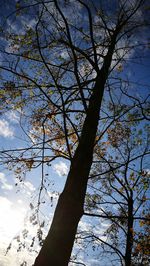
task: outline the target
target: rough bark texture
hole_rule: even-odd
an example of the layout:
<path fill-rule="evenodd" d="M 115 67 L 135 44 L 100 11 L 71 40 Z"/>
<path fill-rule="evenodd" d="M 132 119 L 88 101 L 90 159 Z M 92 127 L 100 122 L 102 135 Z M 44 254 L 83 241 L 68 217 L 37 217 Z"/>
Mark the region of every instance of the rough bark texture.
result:
<path fill-rule="evenodd" d="M 110 67 L 115 46 L 116 38 L 116 31 L 112 37 L 110 45 L 102 67 L 97 76 L 96 82 L 90 99 L 86 117 L 84 123 L 81 136 L 80 141 L 71 164 L 70 170 L 67 179 L 64 189 L 62 193 L 59 198 L 58 202 L 50 229 L 46 239 L 40 252 L 35 262 L 34 266 L 67 266 L 69 262 L 77 228 L 79 222 L 82 216 L 88 178 L 92 162 L 93 154 L 93 150 L 97 128 L 99 119 L 99 115 L 105 84 L 108 77 Z"/>

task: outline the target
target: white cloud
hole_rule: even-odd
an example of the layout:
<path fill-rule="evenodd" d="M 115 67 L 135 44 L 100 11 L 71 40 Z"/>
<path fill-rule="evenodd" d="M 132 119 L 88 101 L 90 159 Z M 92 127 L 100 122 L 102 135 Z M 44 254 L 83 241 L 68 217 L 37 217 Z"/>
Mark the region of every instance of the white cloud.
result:
<path fill-rule="evenodd" d="M 53 198 L 53 200 L 57 200 L 59 196 L 59 194 L 55 192 L 47 191 L 47 194 L 49 198 Z"/>
<path fill-rule="evenodd" d="M 21 193 L 21 194 L 26 196 L 28 198 L 29 195 L 29 199 L 34 191 L 35 193 L 36 188 L 34 186 L 31 182 L 27 181 L 18 182 L 19 181 L 15 179 L 17 178 L 14 178 L 14 182 L 16 183 L 16 181 L 18 185 L 18 189 Z M 18 202 L 20 204 L 22 204 L 22 200 L 19 199 Z"/>
<path fill-rule="evenodd" d="M 12 202 L 5 197 L 0 196 L 0 208 L 1 212 L 0 227 L 1 243 L 3 243 L 7 246 L 12 239 L 18 232 L 18 230 L 21 230 L 22 225 L 23 227 L 23 222 L 25 214 L 25 209 L 23 208 L 18 208 L 15 203 Z"/>
<path fill-rule="evenodd" d="M 32 265 L 35 259 L 36 255 L 35 253 L 29 253 L 27 249 L 20 251 L 22 252 L 17 252 L 18 246 L 18 242 L 14 241 L 12 241 L 14 237 L 20 234 L 24 228 L 24 224 L 26 227 L 28 231 L 29 229 L 30 233 L 30 237 L 35 236 L 37 231 L 37 227 L 35 226 L 33 227 L 30 222 L 26 223 L 27 211 L 24 206 L 22 200 L 18 200 L 15 202 L 9 200 L 8 198 L 0 196 L 0 208 L 1 212 L 0 227 L 1 242 L 0 251 L 0 266 L 16 266 L 20 265 L 23 261 L 24 260 L 28 262 L 28 265 Z M 7 247 L 8 247 L 11 242 L 12 242 L 12 246 L 10 250 L 6 256 L 5 255 Z"/>
<path fill-rule="evenodd" d="M 62 57 L 60 58 L 67 59 L 69 58 L 69 56 L 68 52 L 64 50 L 65 51 L 62 51 L 60 55 Z"/>
<path fill-rule="evenodd" d="M 31 182 L 27 181 L 23 181 L 25 182 L 21 182 L 19 185 L 21 192 L 21 193 L 26 195 L 31 196 L 32 192 L 34 192 L 36 188 L 34 186 Z M 18 202 L 19 204 L 22 202 Z"/>
<path fill-rule="evenodd" d="M 12 190 L 13 188 L 13 186 L 6 183 L 2 185 L 2 189 L 7 190 Z"/>
<path fill-rule="evenodd" d="M 8 119 L 9 119 L 11 123 L 18 123 L 19 121 L 19 116 L 18 116 L 16 111 L 12 110 L 8 112 L 7 111 L 6 115 Z"/>
<path fill-rule="evenodd" d="M 23 201 L 20 199 L 18 199 L 17 202 L 19 204 L 23 204 Z"/>
<path fill-rule="evenodd" d="M 0 173 L 0 181 L 2 185 L 1 186 L 2 189 L 7 190 L 12 190 L 13 188 L 13 186 L 9 184 L 8 183 L 6 178 L 4 174 L 5 173 Z"/>
<path fill-rule="evenodd" d="M 7 137 L 8 137 L 12 138 L 14 135 L 13 129 L 11 128 L 8 122 L 9 121 L 7 121 L 4 119 L 0 119 L 0 136 Z"/>
<path fill-rule="evenodd" d="M 99 266 L 100 264 L 98 259 L 91 258 L 93 259 L 88 259 L 87 262 L 88 263 L 87 266 Z M 103 265 L 104 265 L 104 264 L 103 263 Z"/>
<path fill-rule="evenodd" d="M 59 176 L 62 176 L 67 175 L 68 171 L 68 167 L 64 162 L 60 162 L 55 164 L 54 163 L 53 168 Z"/>
<path fill-rule="evenodd" d="M 13 244 L 11 249 L 7 255 L 5 257 L 6 250 L 13 238 L 20 233 L 24 225 L 24 219 L 26 214 L 26 210 L 24 206 L 18 206 L 17 202 L 13 202 L 8 199 L 8 198 L 1 196 L 0 197 L 0 208 L 1 212 L 0 227 L 1 242 L 0 253 L 0 266 L 16 266 L 20 265 L 23 260 L 23 258 L 27 258 L 27 261 L 30 261 L 29 265 L 32 265 L 31 261 L 31 257 L 27 250 L 19 253 L 16 252 L 18 243 L 13 242 L 12 244 Z M 32 263 L 34 259 L 33 257 L 32 261 Z M 1 174 L 2 178 L 4 177 Z"/>
<path fill-rule="evenodd" d="M 92 225 L 89 223 L 81 220 L 79 223 L 79 229 L 82 231 L 90 231 L 92 229 Z"/>
<path fill-rule="evenodd" d="M 35 192 L 35 188 L 31 182 L 27 181 L 25 181 L 24 184 L 25 188 L 33 192 L 34 190 Z"/>
<path fill-rule="evenodd" d="M 7 255 L 5 257 L 6 248 L 0 248 L 0 266 L 17 266 L 22 265 L 20 264 L 24 261 L 23 260 L 27 261 L 28 264 L 26 265 L 33 265 L 33 263 L 35 259 L 35 253 L 34 255 L 30 253 L 26 250 L 20 252 L 16 252 L 16 251 L 18 247 L 14 247 L 16 248 L 11 248 L 11 249 Z"/>

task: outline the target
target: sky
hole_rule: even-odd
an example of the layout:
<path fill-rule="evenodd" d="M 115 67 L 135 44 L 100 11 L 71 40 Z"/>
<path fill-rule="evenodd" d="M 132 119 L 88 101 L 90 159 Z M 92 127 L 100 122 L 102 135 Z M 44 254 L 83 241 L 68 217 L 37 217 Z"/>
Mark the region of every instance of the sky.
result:
<path fill-rule="evenodd" d="M 18 183 L 14 174 L 13 171 L 9 171 L 2 165 L 0 165 L 0 208 L 1 212 L 0 223 L 0 234 L 1 238 L 0 251 L 0 266 L 18 266 L 18 261 L 21 263 L 23 259 L 29 258 L 29 266 L 34 261 L 35 255 L 29 255 L 27 251 L 25 250 L 20 253 L 16 253 L 17 245 L 16 241 L 11 241 L 22 231 L 22 228 L 28 228 L 30 233 L 30 237 L 34 236 L 37 229 L 36 225 L 33 227 L 28 221 L 31 212 L 30 203 L 35 204 L 37 203 L 38 196 L 39 182 L 41 177 L 41 173 L 38 169 L 28 172 L 24 177 L 23 182 Z M 44 195 L 47 200 L 47 202 L 42 208 L 47 221 L 47 227 L 49 227 L 52 218 L 52 214 L 54 210 L 59 193 L 62 191 L 69 168 L 69 163 L 61 159 L 57 159 L 51 164 L 51 168 L 46 168 L 46 172 L 48 176 L 48 180 L 49 184 L 47 192 Z M 26 143 L 26 139 L 22 130 L 19 125 L 19 121 L 20 109 L 16 110 L 11 110 L 1 116 L 0 117 L 0 145 L 1 149 L 8 149 L 15 146 L 22 148 Z M 126 75 L 134 81 L 135 80 L 142 84 L 142 86 L 139 85 L 139 90 L 143 88 L 143 80 L 145 85 L 143 95 L 146 95 L 149 89 L 146 85 L 150 82 L 149 76 L 149 57 L 150 53 L 149 49 L 143 50 L 144 59 L 137 64 L 127 64 Z M 84 251 L 80 253 L 80 261 L 83 262 L 87 261 L 87 266 L 105 266 L 105 261 L 101 264 L 98 258 L 94 259 L 88 258 Z M 14 3 L 18 1 L 8 1 L 4 6 L 3 1 L 0 1 L 2 6 L 1 11 L 1 15 L 6 14 L 12 8 L 14 8 Z M 101 221 L 101 229 L 99 229 L 99 223 L 95 221 L 95 229 L 98 235 L 102 236 L 109 224 L 108 222 Z M 87 218 L 88 219 L 82 219 L 78 227 L 83 230 L 90 230 L 91 224 L 91 219 Z M 33 19 L 27 22 L 31 29 L 35 24 L 35 20 Z M 7 256 L 5 256 L 6 250 L 11 242 L 12 242 L 12 247 Z M 13 30 L 18 30 L 13 23 L 12 25 Z M 10 48 L 8 46 L 7 48 L 8 53 Z M 63 54 L 64 58 L 67 55 Z"/>
<path fill-rule="evenodd" d="M 37 189 L 39 189 L 39 184 L 41 176 L 38 169 L 31 172 L 26 175 L 24 182 L 19 183 L 13 171 L 8 171 L 2 164 L 0 167 L 0 208 L 1 212 L 0 219 L 0 234 L 1 238 L 0 249 L 0 266 L 19 266 L 18 262 L 22 263 L 24 257 L 30 264 L 34 261 L 36 254 L 32 255 L 28 254 L 28 251 L 16 252 L 18 248 L 18 244 L 13 240 L 16 236 L 20 234 L 24 228 L 28 228 L 30 232 L 30 237 L 35 235 L 37 228 L 33 228 L 31 224 L 27 221 L 31 210 L 29 206 L 31 202 L 36 205 L 37 201 L 38 192 L 36 193 Z M 0 120 L 0 145 L 1 149 L 4 149 L 20 145 L 21 148 L 23 144 L 24 135 L 21 129 L 19 129 L 19 118 L 18 111 L 8 111 Z M 56 191 L 60 191 L 64 184 L 65 180 L 65 176 L 67 175 L 69 167 L 64 161 L 60 160 L 54 162 L 51 168 L 50 172 L 51 180 L 49 188 L 47 191 L 47 198 L 46 196 L 48 202 L 47 207 L 47 219 L 51 221 L 56 201 L 58 197 L 57 193 L 54 193 Z M 12 241 L 12 248 L 6 256 L 6 251 L 8 247 Z M 50 200 L 52 196 L 54 200 L 54 204 L 52 207 Z M 51 190 L 54 191 L 52 194 Z"/>
<path fill-rule="evenodd" d="M 30 211 L 29 203 L 36 204 L 37 196 L 36 189 L 37 191 L 40 178 L 39 171 L 34 171 L 29 173 L 26 177 L 24 182 L 19 185 L 13 172 L 6 171 L 2 165 L 0 171 L 0 208 L 1 212 L 0 227 L 1 242 L 0 249 L 0 265 L 7 266 L 18 266 L 18 259 L 22 260 L 23 257 L 27 257 L 30 258 L 29 261 L 33 261 L 35 256 L 27 256 L 27 251 L 20 253 L 18 251 L 17 255 L 15 251 L 16 250 L 17 244 L 13 242 L 13 247 L 10 251 L 7 256 L 4 256 L 6 250 L 13 238 L 17 236 L 21 232 L 24 227 L 28 227 L 30 231 L 30 236 L 35 234 L 35 230 L 30 223 L 28 224 L 26 220 L 29 215 Z M 55 191 L 55 189 L 60 190 L 64 183 L 65 177 L 68 171 L 68 167 L 66 163 L 60 160 L 54 163 L 50 172 L 51 176 L 52 176 L 51 183 L 55 183 L 55 185 L 51 185 L 51 187 L 47 192 L 47 200 L 49 206 L 51 197 L 52 195 L 55 201 L 58 197 L 57 195 L 51 194 L 51 188 Z M 14 120 L 5 119 L 0 120 L 1 127 L 0 134 L 0 146 L 10 145 L 14 144 L 19 141 L 16 137 L 17 125 L 16 119 L 14 125 Z M 47 216 L 51 218 L 54 208 L 48 206 Z M 17 182 L 17 186 L 15 185 Z M 12 113 L 11 116 L 12 119 Z"/>
<path fill-rule="evenodd" d="M 19 184 L 16 179 L 15 174 L 11 171 L 7 171 L 2 165 L 0 168 L 0 208 L 1 212 L 0 227 L 1 242 L 0 249 L 0 266 L 18 266 L 18 261 L 21 263 L 25 258 L 30 266 L 35 258 L 36 253 L 30 254 L 27 250 L 23 250 L 20 252 L 15 252 L 18 248 L 18 243 L 13 239 L 21 233 L 24 228 L 28 228 L 30 237 L 34 236 L 36 233 L 37 227 L 30 224 L 27 218 L 30 216 L 31 210 L 29 206 L 31 202 L 35 206 L 38 193 L 36 193 L 39 185 L 40 175 L 38 169 L 27 174 L 24 182 Z M 47 230 L 51 221 L 58 196 L 57 192 L 61 192 L 65 182 L 65 178 L 69 170 L 69 166 L 64 160 L 58 160 L 53 163 L 51 168 L 49 171 L 49 179 L 51 180 L 49 188 L 45 197 L 47 202 L 42 210 L 46 216 L 46 220 L 48 223 Z M 0 133 L 0 146 L 2 147 L 15 145 L 18 140 L 16 136 L 18 133 L 18 121 L 17 114 L 12 112 L 0 121 L 3 127 Z M 84 254 L 84 250 L 80 250 L 79 261 L 83 262 L 87 261 L 87 265 L 91 266 L 92 265 L 99 265 L 98 259 L 88 258 L 86 254 Z M 95 218 L 95 232 L 104 239 L 106 238 L 101 236 L 109 225 L 109 221 L 101 222 L 101 229 L 99 229 L 99 223 Z M 85 232 L 92 229 L 91 220 L 90 218 L 83 218 L 79 225 L 79 229 Z M 6 251 L 10 243 L 13 245 L 6 256 Z M 51 202 L 51 197 L 53 197 L 53 202 Z M 17 181 L 17 186 L 15 185 Z"/>

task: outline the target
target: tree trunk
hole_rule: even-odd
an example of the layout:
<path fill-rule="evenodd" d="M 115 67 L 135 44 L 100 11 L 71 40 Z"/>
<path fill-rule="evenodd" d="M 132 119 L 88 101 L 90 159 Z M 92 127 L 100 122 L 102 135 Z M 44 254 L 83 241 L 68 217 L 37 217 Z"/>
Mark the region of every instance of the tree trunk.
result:
<path fill-rule="evenodd" d="M 132 262 L 131 257 L 132 253 L 133 241 L 133 201 L 132 196 L 130 199 L 129 197 L 128 204 L 128 223 L 127 238 L 126 245 L 125 262 L 125 266 L 129 266 L 133 265 L 130 263 Z"/>
<path fill-rule="evenodd" d="M 92 162 L 94 145 L 97 129 L 99 119 L 99 115 L 105 84 L 109 74 L 109 67 L 110 67 L 115 46 L 117 33 L 115 32 L 111 39 L 110 45 L 102 67 L 98 74 L 89 103 L 89 105 L 84 123 L 80 140 L 71 163 L 70 169 L 64 189 L 59 198 L 54 215 L 50 230 L 45 240 L 42 248 L 37 258 L 36 258 L 34 266 L 67 266 L 69 262 L 77 228 L 79 222 L 83 214 L 83 208 L 87 185 L 88 178 Z"/>

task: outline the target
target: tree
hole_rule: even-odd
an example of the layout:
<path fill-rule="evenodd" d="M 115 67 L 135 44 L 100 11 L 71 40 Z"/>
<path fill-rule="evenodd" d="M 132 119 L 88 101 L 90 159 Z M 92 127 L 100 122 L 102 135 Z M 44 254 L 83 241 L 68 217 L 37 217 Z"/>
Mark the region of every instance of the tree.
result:
<path fill-rule="evenodd" d="M 146 245 L 143 254 L 143 261 L 144 265 L 148 265 L 149 254 L 148 250 L 149 240 L 148 233 L 146 228 L 149 223 L 149 212 L 148 208 L 149 202 L 148 196 L 149 182 L 149 165 L 148 161 L 149 147 L 149 138 L 148 125 L 143 121 L 136 121 L 136 117 L 132 116 L 129 112 L 126 117 L 122 117 L 122 122 L 118 129 L 118 124 L 109 128 L 108 133 L 107 147 L 105 147 L 105 154 L 97 153 L 97 156 L 101 162 L 97 162 L 95 166 L 97 168 L 96 173 L 92 178 L 90 186 L 94 192 L 87 195 L 86 205 L 87 211 L 85 215 L 93 217 L 98 217 L 102 219 L 106 219 L 110 223 L 103 236 L 97 236 L 94 232 L 86 232 L 86 237 L 93 242 L 94 248 L 98 245 L 102 245 L 102 253 L 110 253 L 109 262 L 112 255 L 112 260 L 119 260 L 122 265 L 136 265 L 136 262 L 141 260 L 142 264 L 142 258 L 140 259 L 143 240 Z M 104 164 L 104 177 L 101 170 L 99 173 L 99 163 Z M 145 123 L 144 132 L 143 134 L 141 129 L 140 129 L 140 123 L 142 127 Z M 108 167 L 112 170 L 105 173 L 105 172 Z M 141 230 L 141 226 L 145 226 L 145 230 Z M 118 168 L 118 167 L 119 163 L 123 165 Z M 103 149 L 106 142 L 104 140 Z M 142 237 L 142 241 L 139 236 L 140 234 Z M 115 134 L 119 131 L 119 135 Z M 107 152 L 108 148 L 111 152 Z M 85 238 L 84 234 L 81 238 Z M 105 235 L 106 240 L 103 239 Z M 109 154 L 115 154 L 112 156 Z"/>
<path fill-rule="evenodd" d="M 25 131 L 32 144 L 27 148 L 2 151 L 2 159 L 9 166 L 13 161 L 13 166 L 17 165 L 16 172 L 19 176 L 23 169 L 30 169 L 38 165 L 42 165 L 41 187 L 39 193 L 38 206 L 41 201 L 41 194 L 44 187 L 44 164 L 48 164 L 56 158 L 62 157 L 70 160 L 70 168 L 64 189 L 59 198 L 50 229 L 34 265 L 67 265 L 70 257 L 78 224 L 84 212 L 83 210 L 87 184 L 92 163 L 96 136 L 98 127 L 101 106 L 104 92 L 119 75 L 123 68 L 127 53 L 137 49 L 135 41 L 139 36 L 139 28 L 144 27 L 149 22 L 141 20 L 138 13 L 143 7 L 146 1 L 140 0 L 134 3 L 123 1 L 116 1 L 114 6 L 109 2 L 89 2 L 78 0 L 74 2 L 70 1 L 53 1 L 16 2 L 16 10 L 12 14 L 12 18 L 17 14 L 16 26 L 22 23 L 20 19 L 27 10 L 28 14 L 24 15 L 24 20 L 32 18 L 33 27 L 25 24 L 20 33 L 8 30 L 8 26 L 2 29 L 3 40 L 1 50 L 4 54 L 1 67 L 1 73 L 3 84 L 1 92 L 2 110 L 21 108 L 21 115 L 25 121 L 29 121 L 29 135 L 26 126 Z M 59 249 L 59 257 L 55 251 Z M 32 125 L 32 137 L 30 130 Z M 75 8 L 77 12 L 73 13 Z"/>

